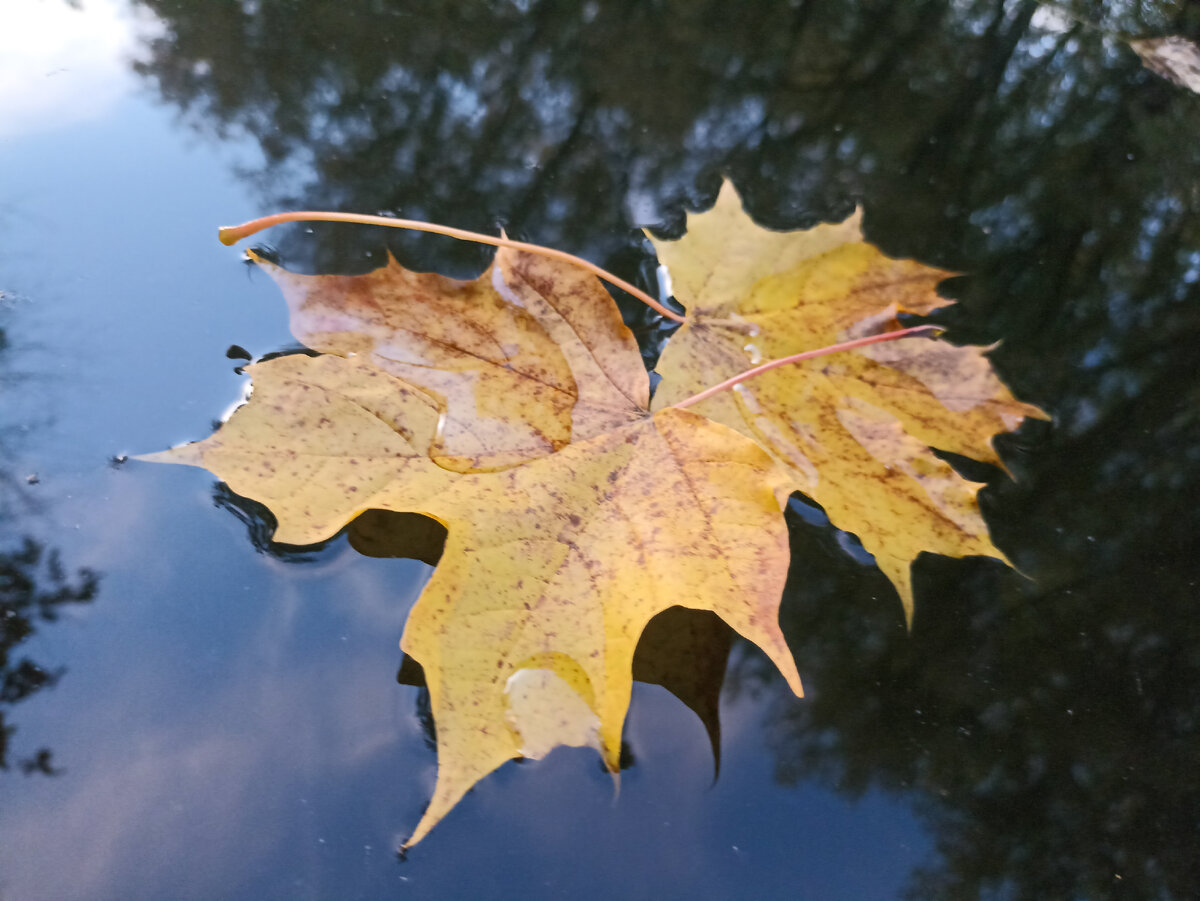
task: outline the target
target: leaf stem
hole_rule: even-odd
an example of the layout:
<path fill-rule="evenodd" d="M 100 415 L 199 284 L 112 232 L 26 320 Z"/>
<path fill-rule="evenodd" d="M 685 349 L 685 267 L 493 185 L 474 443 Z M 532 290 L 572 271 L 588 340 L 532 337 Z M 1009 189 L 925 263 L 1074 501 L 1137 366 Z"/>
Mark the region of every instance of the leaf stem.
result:
<path fill-rule="evenodd" d="M 584 269 L 635 297 L 665 317 L 676 322 L 683 322 L 685 318 L 667 308 L 644 291 L 584 258 L 553 248 L 426 222 L 381 216 L 350 213 L 311 211 L 293 211 L 264 216 L 236 226 L 224 226 L 219 229 L 219 240 L 226 245 L 231 245 L 264 229 L 286 222 L 315 221 L 339 222 L 381 226 L 434 233 L 466 241 L 513 249 L 567 262 Z"/>
<path fill-rule="evenodd" d="M 910 328 L 868 336 L 800 353 L 768 362 L 755 367 L 672 405 L 675 409 L 683 409 L 694 405 L 743 382 L 776 368 L 835 353 L 865 346 L 904 338 L 928 336 L 935 337 L 944 331 L 942 327 L 934 325 L 919 325 Z"/>

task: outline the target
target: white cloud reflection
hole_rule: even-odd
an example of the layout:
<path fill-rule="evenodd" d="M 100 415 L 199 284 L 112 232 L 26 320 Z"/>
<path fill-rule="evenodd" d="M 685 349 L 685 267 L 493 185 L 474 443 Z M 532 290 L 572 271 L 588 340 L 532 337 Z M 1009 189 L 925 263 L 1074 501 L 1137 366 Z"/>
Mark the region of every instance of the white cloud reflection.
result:
<path fill-rule="evenodd" d="M 0 141 L 99 118 L 132 89 L 134 83 L 127 62 L 143 24 L 118 0 L 83 0 L 77 8 L 63 0 L 0 0 Z"/>
<path fill-rule="evenodd" d="M 64 775 L 0 814 L 3 854 L 0 896 L 7 899 L 222 898 L 277 870 L 281 853 L 302 873 L 312 866 L 319 847 L 311 840 L 324 826 L 336 837 L 341 822 L 331 819 L 327 791 L 368 771 L 370 780 L 382 785 L 379 806 L 387 811 L 419 809 L 423 786 L 386 779 L 394 771 L 397 745 L 412 751 L 422 745 L 414 722 L 395 720 L 395 683 L 379 676 L 393 663 L 390 651 L 337 670 L 335 660 L 311 660 L 308 671 L 286 670 L 231 681 L 221 692 L 197 708 L 179 705 L 174 716 L 145 709 L 152 692 L 143 685 L 115 686 L 103 715 L 112 721 L 141 724 L 125 741 L 96 747 L 91 758 L 77 753 Z"/>

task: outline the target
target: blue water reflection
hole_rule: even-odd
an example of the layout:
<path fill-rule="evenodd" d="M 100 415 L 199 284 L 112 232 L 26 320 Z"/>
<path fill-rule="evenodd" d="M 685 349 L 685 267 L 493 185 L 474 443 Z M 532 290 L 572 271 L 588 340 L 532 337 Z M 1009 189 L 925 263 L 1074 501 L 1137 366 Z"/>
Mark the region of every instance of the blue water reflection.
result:
<path fill-rule="evenodd" d="M 1197 873 L 1195 542 L 1200 464 L 1196 368 L 1200 99 L 1144 70 L 1121 35 L 1200 31 L 1193 5 L 1120 3 L 1095 20 L 1084 3 L 993 2 L 706 4 L 455 4 L 86 0 L 81 11 L 47 0 L 0 4 L 0 472 L 0 555 L 30 540 L 59 555 L 67 578 L 94 571 L 96 595 L 37 625 L 11 652 L 61 676 L 54 685 L 2 706 L 10 767 L 0 773 L 0 895 L 6 898 L 835 898 L 950 897 L 1196 897 Z M 215 228 L 285 205 L 390 211 L 562 245 L 652 287 L 655 265 L 634 225 L 679 229 L 684 209 L 710 202 L 721 171 L 731 173 L 760 220 L 791 229 L 866 206 L 868 235 L 894 253 L 973 273 L 949 286 L 962 303 L 947 319 L 960 341 L 1003 342 L 994 358 L 1022 396 L 1052 409 L 1057 420 L 1001 442 L 1016 483 L 978 467 L 996 539 L 1031 580 L 989 561 L 920 560 L 914 633 L 909 636 L 889 587 L 819 515 L 793 518 L 794 572 L 782 619 L 811 697 L 795 702 L 754 649 L 736 646 L 722 697 L 722 764 L 715 786 L 705 725 L 661 687 L 638 684 L 626 729 L 632 757 L 617 798 L 593 753 L 561 749 L 540 763 L 509 764 L 479 785 L 404 863 L 393 856 L 430 795 L 436 761 L 420 716 L 420 689 L 397 683 L 399 633 L 430 567 L 357 553 L 344 535 L 302 554 L 269 545 L 263 517 L 219 492 L 203 471 L 109 462 L 203 436 L 245 388 L 229 345 L 260 355 L 294 346 L 276 288 L 215 241 Z M 425 237 L 392 238 L 353 228 L 295 228 L 267 237 L 296 269 L 365 271 L 391 250 L 407 265 L 465 276 L 481 270 L 487 254 Z M 658 324 L 625 307 L 649 358 L 664 335 Z M 15 762 L 48 748 L 58 775 L 22 774 Z"/>

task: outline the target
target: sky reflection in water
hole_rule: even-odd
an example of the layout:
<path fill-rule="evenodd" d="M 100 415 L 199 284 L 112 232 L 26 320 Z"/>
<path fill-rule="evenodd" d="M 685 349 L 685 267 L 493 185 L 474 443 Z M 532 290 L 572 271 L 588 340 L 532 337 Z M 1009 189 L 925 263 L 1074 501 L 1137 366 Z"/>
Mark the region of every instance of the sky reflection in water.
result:
<path fill-rule="evenodd" d="M 960 897 L 1000 885 L 1014 897 L 1194 897 L 1197 893 L 1197 633 L 1192 612 L 1200 408 L 1192 342 L 1199 324 L 1196 172 L 1200 100 L 1144 71 L 1120 41 L 1024 3 L 893 3 L 869 15 L 856 3 L 761 4 L 734 17 L 702 2 L 631 13 L 622 6 L 339 4 L 237 4 L 146 0 L 132 6 L 86 1 L 82 12 L 44 1 L 0 12 L 0 46 L 24 68 L 0 68 L 0 308 L 5 549 L 25 535 L 99 576 L 97 597 L 38 629 L 16 652 L 64 673 L 57 685 L 4 708 L 13 760 L 47 746 L 60 776 L 0 773 L 0 893 L 6 898 L 497 896 L 558 897 L 896 897 L 907 883 L 919 897 Z M 394 212 L 556 244 L 653 286 L 654 264 L 633 225 L 680 228 L 683 207 L 710 203 L 720 171 L 730 172 L 763 222 L 793 229 L 865 204 L 867 235 L 891 252 L 974 274 L 951 288 L 963 305 L 947 319 L 962 341 L 1004 341 L 995 358 L 1020 395 L 1054 411 L 1057 423 L 1002 442 L 1017 484 L 983 468 L 985 507 L 999 543 L 1036 583 L 985 561 L 919 563 L 916 629 L 906 636 L 894 595 L 811 511 L 793 522 L 794 575 L 782 617 L 811 697 L 795 703 L 755 651 L 738 646 L 725 687 L 722 776 L 712 788 L 709 744 L 699 721 L 661 688 L 638 686 L 626 732 L 634 759 L 617 802 L 593 754 L 568 750 L 491 776 L 401 865 L 391 854 L 429 796 L 435 768 L 412 688 L 396 684 L 402 623 L 429 570 L 422 563 L 358 555 L 342 537 L 304 556 L 271 547 L 252 508 L 234 517 L 203 472 L 107 463 L 108 458 L 202 437 L 244 386 L 224 352 L 234 342 L 259 355 L 294 346 L 276 288 L 215 242 L 215 226 L 290 205 Z M 295 269 L 363 272 L 391 250 L 407 265 L 466 276 L 482 270 L 487 253 L 429 238 L 300 226 L 265 236 Z M 1131 34 L 1197 27 L 1174 3 L 1115 6 L 1102 28 Z M 649 355 L 663 333 L 638 310 L 625 308 Z"/>

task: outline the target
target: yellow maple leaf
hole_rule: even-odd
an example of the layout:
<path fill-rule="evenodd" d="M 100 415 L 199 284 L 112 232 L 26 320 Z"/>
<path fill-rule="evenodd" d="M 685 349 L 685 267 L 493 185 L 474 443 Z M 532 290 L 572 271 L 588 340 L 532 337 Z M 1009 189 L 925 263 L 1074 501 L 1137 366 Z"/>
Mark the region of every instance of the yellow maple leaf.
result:
<path fill-rule="evenodd" d="M 540 756 L 556 745 L 593 744 L 616 773 L 638 637 L 653 616 L 676 605 L 714 612 L 768 654 L 798 694 L 800 680 L 777 623 L 789 555 L 782 509 L 788 495 L 776 465 L 760 447 L 735 431 L 684 410 L 648 411 L 648 380 L 636 346 L 603 288 L 568 265 L 502 249 L 488 275 L 495 293 L 469 289 L 486 310 L 443 304 L 426 320 L 419 310 L 390 339 L 387 326 L 400 314 L 378 301 L 385 296 L 411 302 L 411 277 L 396 266 L 354 280 L 274 274 L 286 289 L 299 335 L 337 353 L 279 358 L 247 367 L 255 388 L 249 401 L 210 439 L 143 458 L 205 466 L 237 492 L 265 504 L 279 520 L 275 539 L 296 545 L 323 540 L 366 509 L 423 513 L 447 526 L 447 544 L 433 577 L 410 614 L 401 645 L 425 670 L 437 732 L 439 767 L 433 799 L 407 844 L 420 840 L 475 782 L 512 757 Z M 510 323 L 526 312 L 533 318 L 520 331 L 530 343 L 550 334 L 567 368 L 558 370 L 552 397 L 564 392 L 577 399 L 557 424 L 572 440 L 529 443 L 542 429 L 547 380 L 531 361 L 512 376 L 479 321 Z M 472 414 L 506 427 L 486 434 L 519 437 L 505 448 L 507 468 L 497 469 L 486 440 L 464 453 L 444 433 L 450 417 L 469 425 Z M 433 374 L 405 349 L 417 344 L 445 361 Z M 484 404 L 469 392 L 494 376 Z M 456 317 L 474 342 L 453 337 Z M 347 325 L 346 335 L 328 326 L 337 320 Z"/>
<path fill-rule="evenodd" d="M 824 505 L 834 523 L 857 532 L 912 607 L 908 567 L 919 552 L 997 555 L 975 504 L 975 489 L 929 451 L 929 444 L 997 463 L 990 437 L 1037 409 L 1014 401 L 978 350 L 934 342 L 879 343 L 762 374 L 728 392 L 705 390 L 761 362 L 846 342 L 875 341 L 895 334 L 899 311 L 928 313 L 941 304 L 932 290 L 946 272 L 888 258 L 862 240 L 856 219 L 799 233 L 773 233 L 753 226 L 727 184 L 712 212 L 690 218 L 687 238 L 658 246 L 689 314 L 659 362 L 663 380 L 651 406 L 648 379 L 634 341 L 600 282 L 555 251 L 474 235 L 506 246 L 479 280 L 459 281 L 388 266 L 363 276 L 301 276 L 256 259 L 283 288 L 295 336 L 324 355 L 283 357 L 246 367 L 255 387 L 251 399 L 210 439 L 143 458 L 204 466 L 276 514 L 278 541 L 299 544 L 321 541 L 369 509 L 424 514 L 446 526 L 447 540 L 433 577 L 411 612 L 400 646 L 423 667 L 437 729 L 439 764 L 433 799 L 406 845 L 419 841 L 475 782 L 512 757 L 539 757 L 558 745 L 593 745 L 615 774 L 638 640 L 654 616 L 678 606 L 713 612 L 765 651 L 799 695 L 800 679 L 777 622 L 789 557 L 782 507 L 797 488 Z M 679 683 L 715 736 L 709 691 L 685 680 Z M 222 232 L 231 241 L 255 228 L 253 223 Z M 269 222 L 314 215 L 281 213 Z"/>
<path fill-rule="evenodd" d="M 836 526 L 855 533 L 898 589 L 909 621 L 913 610 L 911 562 L 920 552 L 1005 557 L 992 543 L 976 502 L 978 486 L 958 476 L 930 447 L 999 464 L 990 440 L 1028 416 L 1045 417 L 1038 408 L 1016 401 L 994 373 L 983 349 L 938 341 L 912 340 L 875 344 L 775 369 L 695 404 L 694 409 L 753 438 L 783 466 L 793 487 L 820 503 Z M 652 240 L 672 279 L 676 298 L 688 309 L 685 324 L 670 338 L 656 369 L 663 378 L 654 397 L 654 409 L 665 409 L 761 362 L 899 329 L 898 313 L 927 314 L 947 304 L 934 290 L 951 273 L 912 261 L 888 258 L 862 238 L 858 213 L 843 222 L 795 232 L 771 232 L 752 223 L 731 184 L 726 181 L 711 211 L 689 215 L 686 234 L 678 241 Z"/>
<path fill-rule="evenodd" d="M 309 276 L 292 273 L 250 254 L 281 288 L 290 310 L 290 329 L 297 339 L 312 349 L 349 358 L 365 357 L 373 367 L 420 389 L 436 403 L 441 417 L 429 454 L 442 466 L 460 471 L 502 468 L 541 456 L 639 417 L 649 401 L 648 377 L 643 367 L 629 365 L 637 356 L 636 341 L 621 325 L 619 312 L 597 279 L 578 269 L 533 255 L 499 252 L 491 267 L 476 280 L 464 281 L 404 269 L 391 258 L 386 266 L 362 276 Z M 587 345 L 580 335 L 604 336 Z"/>

